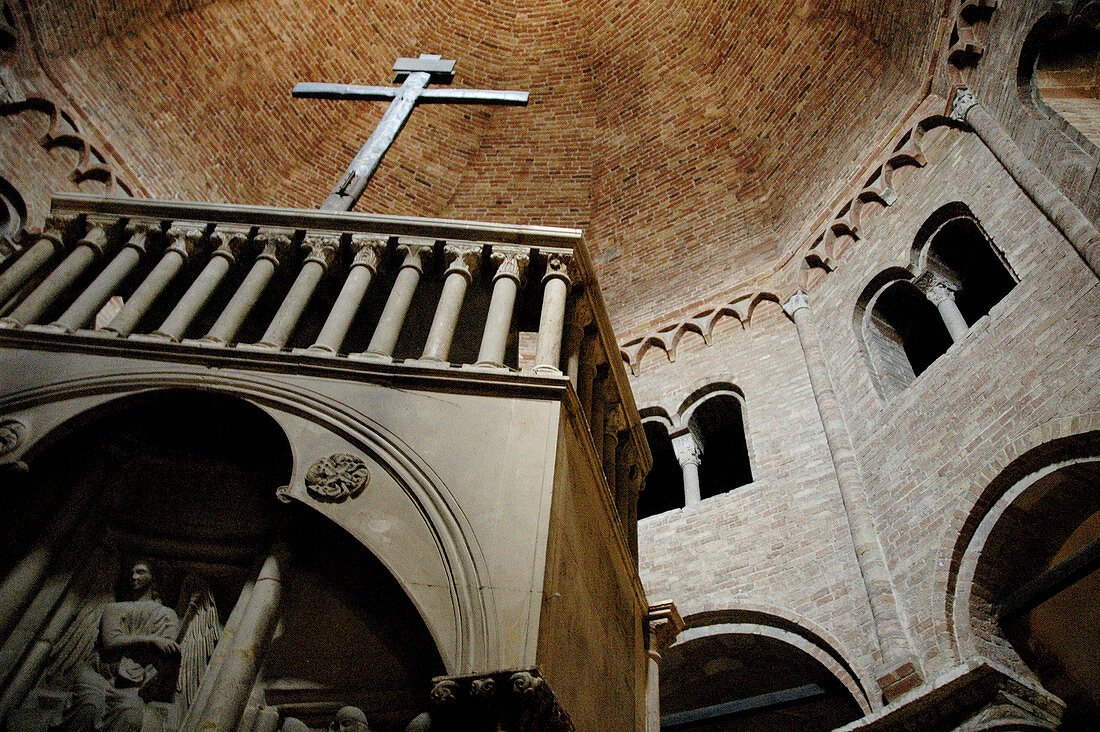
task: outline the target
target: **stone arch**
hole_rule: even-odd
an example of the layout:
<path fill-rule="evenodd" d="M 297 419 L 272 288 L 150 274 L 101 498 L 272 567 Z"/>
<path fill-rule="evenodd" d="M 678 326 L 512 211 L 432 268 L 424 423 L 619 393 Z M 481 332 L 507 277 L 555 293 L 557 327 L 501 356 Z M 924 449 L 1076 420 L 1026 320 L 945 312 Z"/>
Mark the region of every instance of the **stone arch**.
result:
<path fill-rule="evenodd" d="M 1043 92 L 1049 81 L 1045 76 L 1067 71 L 1056 67 L 1065 65 L 1069 54 L 1092 56 L 1084 59 L 1095 67 L 1100 61 L 1097 49 L 1100 38 L 1100 3 L 1095 0 L 1079 0 L 1065 5 L 1056 5 L 1047 13 L 1038 19 L 1025 37 L 1021 46 L 1017 68 L 1017 92 L 1022 105 L 1042 118 L 1075 144 L 1081 151 L 1091 157 L 1096 155 L 1100 142 L 1096 131 L 1081 130 L 1082 122 L 1088 122 L 1087 118 L 1100 113 L 1100 96 L 1078 98 L 1078 108 L 1083 101 L 1087 110 L 1069 108 L 1056 99 L 1045 99 Z M 1051 53 L 1057 57 L 1055 64 L 1044 64 L 1045 53 Z M 1100 69 L 1094 67 L 1093 74 L 1100 73 Z"/>
<path fill-rule="evenodd" d="M 369 537 L 349 514 L 305 499 L 293 490 L 284 494 L 285 499 L 298 501 L 344 528 L 378 558 L 413 602 L 435 640 L 448 672 L 453 675 L 497 666 L 493 598 L 485 580 L 488 574 L 485 558 L 458 503 L 432 469 L 394 435 L 362 413 L 311 390 L 247 375 L 169 371 L 89 377 L 14 393 L 0 401 L 0 416 L 21 423 L 26 439 L 0 460 L 0 464 L 16 463 L 35 450 L 42 439 L 71 419 L 114 400 L 161 389 L 193 389 L 237 396 L 263 410 L 290 435 L 321 427 L 333 453 L 343 444 L 363 452 L 383 469 L 403 491 L 405 511 L 419 522 L 419 561 L 441 575 L 450 598 L 450 609 L 429 610 L 428 587 L 410 582 L 398 565 L 402 558 L 382 543 Z M 301 482 L 313 459 L 303 453 L 302 443 L 292 440 L 293 460 L 292 486 Z"/>
<path fill-rule="evenodd" d="M 706 380 L 691 392 L 677 409 L 681 424 L 692 434 L 703 452 L 700 468 L 700 485 L 702 497 L 706 498 L 752 482 L 754 461 L 751 446 L 749 423 L 744 392 L 729 380 Z M 710 444 L 712 458 L 708 459 L 708 442 L 723 446 L 717 453 Z M 724 489 L 716 482 L 719 475 L 724 478 Z"/>
<path fill-rule="evenodd" d="M 772 638 L 798 649 L 825 667 L 846 690 L 864 714 L 870 714 L 881 706 L 880 701 L 866 690 L 876 688 L 873 678 L 862 666 L 854 662 L 854 656 L 830 633 L 807 618 L 778 607 L 752 604 L 739 604 L 732 607 L 717 605 L 706 605 L 684 617 L 685 627 L 676 644 L 685 643 L 697 638 L 733 632 Z"/>

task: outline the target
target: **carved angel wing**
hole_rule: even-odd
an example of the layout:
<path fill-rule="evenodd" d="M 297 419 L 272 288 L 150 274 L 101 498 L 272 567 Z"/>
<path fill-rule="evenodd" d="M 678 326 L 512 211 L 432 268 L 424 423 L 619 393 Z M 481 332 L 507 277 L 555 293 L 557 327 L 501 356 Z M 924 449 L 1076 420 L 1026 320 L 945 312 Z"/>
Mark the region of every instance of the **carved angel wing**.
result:
<path fill-rule="evenodd" d="M 97 664 L 99 659 L 96 648 L 103 608 L 113 602 L 114 581 L 118 571 L 118 558 L 99 550 L 90 560 L 82 571 L 83 576 L 79 580 L 79 592 L 86 598 L 72 621 L 62 634 L 53 649 L 50 662 L 45 675 L 46 679 L 65 685 L 84 666 Z"/>
<path fill-rule="evenodd" d="M 213 594 L 204 580 L 197 575 L 191 574 L 183 583 L 178 614 L 181 619 L 181 634 L 179 638 L 181 657 L 176 689 L 176 698 L 182 712 L 188 709 L 198 690 L 204 673 L 220 636 L 220 626 Z"/>

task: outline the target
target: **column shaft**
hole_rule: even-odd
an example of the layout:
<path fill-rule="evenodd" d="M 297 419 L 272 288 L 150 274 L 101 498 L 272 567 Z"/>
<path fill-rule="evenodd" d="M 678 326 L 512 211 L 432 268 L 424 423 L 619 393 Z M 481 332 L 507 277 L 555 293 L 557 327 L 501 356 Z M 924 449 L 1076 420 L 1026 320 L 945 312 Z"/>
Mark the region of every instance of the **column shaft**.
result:
<path fill-rule="evenodd" d="M 806 363 L 807 371 L 824 430 L 848 521 L 856 557 L 864 582 L 882 655 L 883 672 L 877 675 L 881 680 L 906 663 L 916 663 L 902 625 L 892 582 L 872 518 L 852 445 L 817 336 L 815 323 L 805 293 L 798 293 L 784 306 L 794 321 Z"/>
<path fill-rule="evenodd" d="M 1059 231 L 1063 234 L 1093 272 L 1100 278 L 1100 232 L 1080 210 L 1023 152 L 1008 133 L 966 89 L 957 93 L 952 117 L 964 121 L 970 126 L 1013 179 Z"/>
<path fill-rule="evenodd" d="M 231 732 L 235 730 L 243 712 L 256 677 L 264 649 L 274 628 L 280 602 L 288 549 L 281 545 L 276 547 L 264 562 L 251 593 L 248 604 L 232 642 L 233 650 L 226 658 L 218 673 L 217 680 L 202 712 L 196 728 L 216 732 Z"/>
<path fill-rule="evenodd" d="M 260 341 L 261 345 L 282 349 L 286 345 L 306 308 L 309 304 L 318 285 L 331 264 L 339 242 L 338 237 L 307 237 L 309 252 L 298 275 Z"/>
<path fill-rule="evenodd" d="M 20 288 L 45 264 L 57 253 L 61 251 L 63 247 L 61 235 L 58 231 L 47 231 L 40 235 L 36 243 L 25 252 L 6 270 L 0 274 L 0 306 Z"/>
<path fill-rule="evenodd" d="M 553 254 L 548 257 L 547 272 L 543 279 L 544 289 L 536 349 L 534 370 L 560 373 L 561 349 L 565 310 L 570 281 L 568 271 L 569 258 L 560 254 Z"/>
<path fill-rule="evenodd" d="M 19 324 L 30 324 L 41 318 L 49 307 L 68 290 L 103 253 L 107 245 L 107 233 L 102 227 L 93 225 L 88 233 L 54 271 L 32 291 L 6 319 Z"/>
<path fill-rule="evenodd" d="M 69 331 L 82 328 L 114 293 L 141 259 L 143 251 L 127 244 L 115 257 L 112 261 L 69 307 L 55 323 Z"/>
<path fill-rule="evenodd" d="M 431 246 L 419 244 L 401 244 L 398 248 L 399 252 L 405 254 L 403 262 L 367 349 L 368 354 L 383 356 L 392 356 L 409 308 L 418 285 L 425 262 L 431 251 Z"/>
<path fill-rule="evenodd" d="M 104 330 L 112 331 L 124 337 L 130 335 L 148 310 L 176 276 L 201 239 L 202 231 L 196 228 L 171 228 L 167 235 L 171 243 L 159 262 L 143 281 Z"/>
<path fill-rule="evenodd" d="M 691 506 L 700 502 L 701 498 L 701 492 L 699 474 L 699 468 L 702 458 L 702 451 L 695 436 L 690 431 L 677 436 L 671 440 L 675 455 L 682 469 L 685 507 Z"/>
<path fill-rule="evenodd" d="M 348 276 L 312 348 L 333 353 L 339 351 L 354 320 L 372 279 L 378 268 L 378 259 L 386 244 L 385 240 L 372 238 L 367 240 L 353 235 L 352 244 L 355 253 Z"/>
<path fill-rule="evenodd" d="M 503 367 L 505 350 L 510 329 L 517 292 L 524 275 L 528 261 L 528 255 L 525 250 L 495 247 L 491 258 L 497 265 L 497 270 L 494 276 L 492 296 L 477 360 L 477 365 Z"/>
<path fill-rule="evenodd" d="M 422 357 L 428 360 L 445 362 L 449 360 L 449 352 L 468 285 L 472 279 L 481 251 L 480 247 L 448 244 L 445 248 L 445 255 L 452 261 L 446 272 L 444 286 L 427 338 Z"/>
<path fill-rule="evenodd" d="M 273 258 L 261 257 L 254 264 L 230 300 L 204 338 L 204 340 L 226 343 L 233 341 L 245 320 L 263 293 L 275 272 L 277 262 Z"/>
<path fill-rule="evenodd" d="M 235 233 L 222 236 L 215 234 L 223 242 L 212 255 L 210 260 L 162 324 L 154 333 L 177 341 L 183 338 L 187 329 L 215 292 L 237 258 L 239 251 L 247 242 L 247 235 Z"/>
<path fill-rule="evenodd" d="M 953 297 L 946 297 L 934 303 L 954 343 L 959 342 L 965 337 L 968 331 L 968 326 Z"/>

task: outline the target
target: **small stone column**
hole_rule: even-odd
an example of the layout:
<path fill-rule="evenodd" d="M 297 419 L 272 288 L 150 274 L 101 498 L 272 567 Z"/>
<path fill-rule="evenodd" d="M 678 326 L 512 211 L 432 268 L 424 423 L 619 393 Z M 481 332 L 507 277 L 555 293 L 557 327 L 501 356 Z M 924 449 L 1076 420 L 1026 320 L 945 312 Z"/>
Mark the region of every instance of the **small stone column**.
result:
<path fill-rule="evenodd" d="M 249 597 L 248 604 L 235 634 L 231 640 L 233 649 L 219 669 L 216 683 L 199 717 L 199 724 L 194 728 L 216 732 L 231 732 L 236 729 L 254 684 L 264 649 L 275 626 L 290 549 L 284 543 L 278 543 L 263 564 Z"/>
<path fill-rule="evenodd" d="M 247 232 L 216 232 L 210 235 L 211 242 L 218 245 L 207 264 L 159 328 L 155 331 L 154 335 L 177 341 L 181 339 L 194 319 L 212 296 L 232 266 L 239 258 L 248 241 Z"/>
<path fill-rule="evenodd" d="M 586 295 L 582 292 L 575 297 L 570 316 L 567 322 L 564 344 L 565 354 L 565 372 L 573 385 L 583 408 L 584 403 L 581 397 L 581 383 L 583 348 L 588 324 L 592 322 L 592 311 Z"/>
<path fill-rule="evenodd" d="M 607 380 L 611 378 L 605 366 L 602 375 L 598 368 L 596 376 L 593 380 L 591 390 L 591 410 L 589 414 L 589 424 L 597 459 L 602 463 L 604 452 L 605 425 L 608 411 L 607 392 Z"/>
<path fill-rule="evenodd" d="M 50 216 L 46 220 L 46 226 L 42 233 L 38 235 L 36 243 L 14 261 L 0 276 L 0 306 L 14 294 L 45 264 L 56 255 L 64 250 L 63 235 L 73 219 L 69 217 Z"/>
<path fill-rule="evenodd" d="M 932 272 L 925 272 L 914 281 L 916 285 L 930 302 L 935 305 L 953 341 L 957 343 L 965 337 L 969 328 L 955 301 L 954 297 L 958 287 L 942 276 Z"/>
<path fill-rule="evenodd" d="M 569 269 L 572 259 L 572 254 L 553 252 L 548 255 L 545 274 L 542 281 L 544 289 L 536 349 L 534 371 L 539 372 L 560 374 L 560 360 L 565 311 L 569 287 L 571 283 Z"/>
<path fill-rule="evenodd" d="M 398 244 L 397 250 L 404 258 L 395 282 L 364 356 L 387 358 L 391 357 L 420 278 L 432 251 L 432 244 L 411 241 Z"/>
<path fill-rule="evenodd" d="M 830 453 L 856 556 L 873 620 L 880 651 L 879 664 L 875 676 L 888 702 L 923 682 L 919 662 L 912 650 L 902 622 L 892 581 L 874 524 L 851 441 L 819 341 L 816 326 L 806 293 L 799 289 L 782 307 L 794 322 L 804 355 L 807 371 Z"/>
<path fill-rule="evenodd" d="M 288 342 L 322 278 L 332 265 L 339 245 L 339 237 L 307 234 L 305 241 L 307 252 L 298 275 L 260 341 L 260 345 L 277 349 L 283 348 Z"/>
<path fill-rule="evenodd" d="M 497 266 L 493 279 L 493 290 L 481 345 L 476 364 L 481 366 L 504 367 L 504 355 L 511 324 L 517 292 L 524 279 L 529 261 L 528 250 L 516 247 L 494 246 L 491 259 Z"/>
<path fill-rule="evenodd" d="M 646 723 L 645 732 L 660 732 L 660 693 L 659 689 L 660 667 L 663 652 L 674 643 L 685 625 L 674 603 L 670 600 L 650 605 L 645 620 L 647 632 L 646 639 L 647 650 Z"/>
<path fill-rule="evenodd" d="M 77 243 L 73 250 L 16 308 L 4 321 L 19 325 L 31 324 L 43 316 L 48 308 L 62 296 L 106 250 L 109 245 L 108 222 L 89 220 L 87 233 Z"/>
<path fill-rule="evenodd" d="M 672 438 L 671 442 L 676 458 L 682 469 L 684 490 L 685 507 L 691 506 L 700 502 L 701 496 L 699 469 L 702 459 L 702 448 L 692 432 L 685 432 Z"/>
<path fill-rule="evenodd" d="M 387 244 L 387 239 L 356 234 L 351 238 L 351 248 L 354 253 L 347 278 L 316 340 L 311 349 L 332 353 L 338 352 L 357 314 L 362 301 L 379 266 L 379 259 Z"/>
<path fill-rule="evenodd" d="M 448 264 L 445 274 L 444 286 L 426 342 L 422 356 L 424 360 L 443 362 L 448 361 L 450 349 L 467 288 L 475 275 L 481 258 L 482 246 L 466 243 L 447 243 L 444 248 L 444 254 Z"/>
<path fill-rule="evenodd" d="M 614 391 L 613 400 L 609 400 L 604 421 L 604 437 L 602 443 L 602 464 L 609 488 L 618 503 L 619 482 L 617 472 L 618 465 L 617 463 L 620 435 L 626 426 L 626 421 L 620 401 L 616 390 L 612 389 Z M 615 381 L 609 380 L 613 388 Z"/>
<path fill-rule="evenodd" d="M 170 244 L 155 268 L 150 272 L 121 309 L 104 329 L 125 337 L 131 334 L 143 316 L 172 281 L 195 250 L 203 236 L 203 230 L 198 226 L 174 226 L 166 233 Z"/>
<path fill-rule="evenodd" d="M 969 89 L 961 88 L 955 94 L 949 114 L 952 119 L 969 125 L 1018 185 L 1076 250 L 1094 274 L 1100 277 L 1100 232 L 1072 201 L 1028 158 L 998 121 L 988 113 Z"/>
<path fill-rule="evenodd" d="M 82 328 L 103 306 L 143 257 L 147 250 L 150 227 L 149 222 L 131 222 L 126 228 L 127 241 L 111 262 L 70 306 L 54 324 L 70 332 Z"/>
<path fill-rule="evenodd" d="M 290 250 L 291 242 L 290 236 L 279 233 L 263 233 L 256 237 L 256 242 L 261 248 L 251 268 L 224 309 L 206 335 L 202 340 L 217 343 L 228 343 L 234 340 L 240 328 L 265 290 L 281 261 Z"/>

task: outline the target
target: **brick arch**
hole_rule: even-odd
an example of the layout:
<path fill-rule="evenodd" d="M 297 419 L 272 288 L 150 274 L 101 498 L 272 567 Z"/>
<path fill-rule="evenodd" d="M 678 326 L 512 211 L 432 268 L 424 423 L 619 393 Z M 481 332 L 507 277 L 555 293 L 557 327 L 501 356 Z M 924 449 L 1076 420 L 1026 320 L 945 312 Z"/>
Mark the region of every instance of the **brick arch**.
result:
<path fill-rule="evenodd" d="M 943 597 L 935 634 L 950 639 L 951 648 L 958 659 L 972 644 L 968 623 L 962 626 L 956 620 L 963 608 L 958 601 L 968 601 L 968 592 L 959 590 L 959 580 L 962 568 L 981 525 L 994 509 L 998 501 L 1022 481 L 1041 470 L 1078 454 L 1100 455 L 1100 413 L 1093 412 L 1051 420 L 1031 427 L 1020 433 L 983 466 L 964 493 L 941 538 L 939 568 L 933 586 L 934 594 Z"/>
<path fill-rule="evenodd" d="M 751 603 L 740 603 L 733 605 L 706 603 L 684 615 L 685 628 L 678 643 L 690 638 L 706 636 L 707 632 L 697 633 L 692 632 L 729 625 L 745 626 L 741 632 L 755 633 L 779 639 L 802 650 L 821 663 L 846 687 L 866 715 L 881 707 L 880 699 L 866 690 L 877 688 L 872 676 L 864 665 L 856 661 L 855 654 L 834 635 L 807 617 L 780 607 Z"/>

